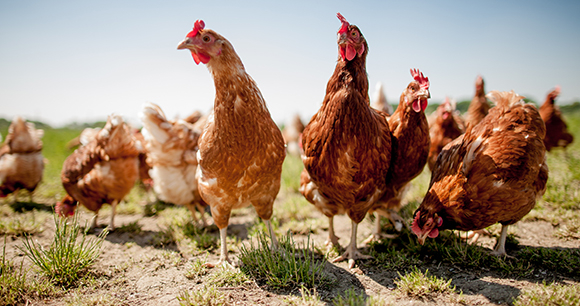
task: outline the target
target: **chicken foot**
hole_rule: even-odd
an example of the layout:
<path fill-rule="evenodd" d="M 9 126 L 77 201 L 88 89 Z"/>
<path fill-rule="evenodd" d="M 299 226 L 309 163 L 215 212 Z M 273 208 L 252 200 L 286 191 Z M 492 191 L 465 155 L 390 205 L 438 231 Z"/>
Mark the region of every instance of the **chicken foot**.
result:
<path fill-rule="evenodd" d="M 357 259 L 369 259 L 373 257 L 369 255 L 364 255 L 358 250 L 356 241 L 357 233 L 358 223 L 351 221 L 351 240 L 349 245 L 344 253 L 340 256 L 331 261 L 334 263 L 342 261 L 348 258 L 349 269 L 354 268 L 356 258 Z"/>

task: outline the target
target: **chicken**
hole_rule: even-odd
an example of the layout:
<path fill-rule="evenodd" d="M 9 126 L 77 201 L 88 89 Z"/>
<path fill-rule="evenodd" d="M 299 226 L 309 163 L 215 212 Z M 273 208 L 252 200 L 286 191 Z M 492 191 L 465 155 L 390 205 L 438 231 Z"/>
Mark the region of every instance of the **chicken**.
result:
<path fill-rule="evenodd" d="M 183 120 L 173 121 L 168 121 L 159 106 L 152 103 L 146 103 L 140 113 L 140 118 L 143 124 L 143 132 L 145 146 L 148 153 L 148 162 L 152 167 L 149 173 L 153 179 L 153 189 L 161 200 L 179 205 L 186 206 L 191 212 L 193 219 L 197 224 L 196 208 L 200 211 L 203 226 L 207 226 L 204 214 L 205 202 L 201 199 L 195 174 L 198 164 L 196 156 L 200 131 L 194 129 L 193 125 Z"/>
<path fill-rule="evenodd" d="M 288 153 L 295 156 L 300 156 L 301 152 L 300 144 L 299 144 L 304 127 L 299 114 L 297 114 L 293 117 L 286 123 L 282 132 L 283 137 L 286 144 L 286 148 Z"/>
<path fill-rule="evenodd" d="M 543 140 L 546 130 L 536 106 L 522 102 L 522 97 L 512 92 L 500 92 L 492 91 L 487 95 L 496 105 L 478 125 L 468 127 L 465 133 L 447 145 L 440 154 L 432 173 L 429 189 L 421 204 L 414 214 L 412 230 L 418 237 L 419 241 L 422 245 L 427 237 L 436 238 L 440 230 L 451 229 L 466 231 L 483 229 L 496 223 L 503 224 L 494 255 L 506 255 L 505 244 L 508 226 L 517 222 L 529 212 L 545 191 L 548 174 L 548 168 L 546 162 L 546 152 Z"/>
<path fill-rule="evenodd" d="M 273 210 L 273 203 L 280 189 L 282 165 L 286 154 L 281 131 L 272 119 L 265 102 L 255 81 L 247 74 L 241 60 L 228 40 L 211 29 L 204 29 L 205 23 L 201 20 L 197 20 L 192 30 L 176 48 L 189 50 L 196 64 L 205 63 L 214 80 L 216 95 L 213 111 L 209 117 L 199 141 L 197 178 L 200 193 L 203 199 L 209 204 L 214 221 L 220 231 L 221 249 L 220 259 L 217 264 L 230 264 L 227 252 L 226 237 L 231 210 L 252 204 L 258 215 L 265 223 L 271 238 L 273 250 L 278 246 L 270 221 Z M 207 263 L 206 266 L 213 267 L 215 263 Z"/>
<path fill-rule="evenodd" d="M 13 120 L 9 127 L 4 144 L 0 148 L 0 197 L 5 197 L 21 189 L 25 189 L 29 191 L 30 199 L 32 203 L 32 194 L 42 179 L 44 168 L 44 159 L 41 151 L 43 146 L 41 139 L 44 135 L 44 131 L 40 129 L 36 129 L 34 124 L 26 121 L 17 115 Z M 16 201 L 16 195 L 13 200 Z"/>
<path fill-rule="evenodd" d="M 376 88 L 373 101 L 371 105 L 374 109 L 381 111 L 389 115 L 393 114 L 393 109 L 391 105 L 387 102 L 386 96 L 384 92 L 382 83 L 378 81 Z"/>
<path fill-rule="evenodd" d="M 455 103 L 453 103 L 446 97 L 445 101 L 436 108 L 434 119 L 430 122 L 429 131 L 431 141 L 428 158 L 428 165 L 430 170 L 432 171 L 438 156 L 442 149 L 450 142 L 461 135 L 463 132 L 463 124 L 455 109 Z"/>
<path fill-rule="evenodd" d="M 86 128 L 76 137 L 67 143 L 67 148 L 70 150 L 79 146 L 88 144 L 89 142 L 93 140 L 101 129 L 101 128 L 96 127 L 98 128 Z"/>
<path fill-rule="evenodd" d="M 134 185 L 139 175 L 139 168 L 138 151 L 130 128 L 119 115 L 111 115 L 104 126 L 88 144 L 81 146 L 76 150 L 65 160 L 61 173 L 62 184 L 67 193 L 61 202 L 57 202 L 55 210 L 60 216 L 72 216 L 79 203 L 95 213 L 92 225 L 93 229 L 97 226 L 98 213 L 103 204 L 107 203 L 112 206 L 112 212 L 109 227 L 111 231 L 115 229 L 114 221 L 116 206 L 130 191 Z"/>
<path fill-rule="evenodd" d="M 573 140 L 573 135 L 568 132 L 567 126 L 563 119 L 561 112 L 558 106 L 555 105 L 555 100 L 560 93 L 560 87 L 556 85 L 556 88 L 550 92 L 548 94 L 545 101 L 541 106 L 539 110 L 541 116 L 546 126 L 546 135 L 544 139 L 544 143 L 548 152 L 555 147 L 561 147 L 566 148 Z"/>
<path fill-rule="evenodd" d="M 426 163 L 430 145 L 429 129 L 427 119 L 424 112 L 428 103 L 426 99 L 430 98 L 429 81 L 419 70 L 411 69 L 411 74 L 414 79 L 401 94 L 399 104 L 393 115 L 388 118 L 388 123 L 392 134 L 391 165 L 386 178 L 386 190 L 384 194 L 371 209 L 371 213 L 376 212 L 375 228 L 373 233 L 365 242 L 379 239 L 383 236 L 388 237 L 390 236 L 381 234 L 380 215 L 389 218 L 394 225 L 396 230 L 400 231 L 405 223 L 398 213 L 401 207 L 401 202 L 405 193 L 410 185 L 410 181 L 421 173 Z"/>
<path fill-rule="evenodd" d="M 465 122 L 465 126 L 467 127 L 470 125 L 474 126 L 478 124 L 488 113 L 491 106 L 488 102 L 485 93 L 484 85 L 484 81 L 482 77 L 478 76 L 476 80 L 475 87 L 475 94 L 469 106 L 466 117 Z"/>
<path fill-rule="evenodd" d="M 332 261 L 336 262 L 348 259 L 350 269 L 354 266 L 356 259 L 370 258 L 360 253 L 357 247 L 357 229 L 367 212 L 384 193 L 386 186 L 385 178 L 389 169 L 391 157 L 391 134 L 385 117 L 370 107 L 368 92 L 368 80 L 366 70 L 366 57 L 369 49 L 366 40 L 357 26 L 349 24 L 339 12 L 337 16 L 342 24 L 338 32 L 339 58 L 333 74 L 327 84 L 325 96 L 320 109 L 312 118 L 304 130 L 302 140 L 304 152 L 302 158 L 305 168 L 301 174 L 300 191 L 310 203 L 329 218 L 329 233 L 328 242 L 338 246 L 338 239 L 334 232 L 333 217 L 338 214 L 347 214 L 351 220 L 351 242 L 343 254 Z"/>

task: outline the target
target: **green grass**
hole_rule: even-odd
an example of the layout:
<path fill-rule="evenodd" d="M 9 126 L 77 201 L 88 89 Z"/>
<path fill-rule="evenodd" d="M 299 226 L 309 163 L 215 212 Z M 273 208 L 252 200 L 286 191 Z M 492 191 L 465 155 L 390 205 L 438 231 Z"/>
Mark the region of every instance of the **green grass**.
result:
<path fill-rule="evenodd" d="M 191 214 L 187 208 L 178 206 L 169 207 L 159 212 L 159 219 L 158 223 L 161 229 L 156 238 L 157 240 L 156 245 L 166 245 L 172 243 L 176 243 L 183 252 L 192 253 L 199 253 L 203 251 L 209 251 L 218 248 L 218 237 L 209 233 L 209 228 L 201 229 L 199 224 L 194 224 Z"/>
<path fill-rule="evenodd" d="M 265 234 L 257 234 L 257 245 L 241 246 L 239 258 L 242 263 L 241 270 L 248 275 L 272 288 L 289 288 L 296 286 L 303 285 L 308 288 L 316 288 L 327 284 L 328 280 L 323 271 L 326 262 L 317 258 L 314 248 L 309 239 L 302 245 L 302 249 L 297 247 L 291 235 L 278 236 L 279 248 L 276 250 L 271 250 L 269 240 Z"/>
<path fill-rule="evenodd" d="M 518 296 L 513 305 L 516 306 L 576 306 L 580 305 L 580 286 L 576 285 L 567 285 L 554 283 L 550 284 L 543 283 L 538 285 L 533 285 L 524 289 L 522 294 Z"/>
<path fill-rule="evenodd" d="M 414 235 L 406 230 L 397 238 L 370 244 L 370 254 L 375 258 L 368 263 L 374 267 L 395 271 L 404 270 L 420 267 L 433 262 L 442 263 L 472 271 L 495 271 L 505 276 L 516 275 L 520 277 L 530 277 L 543 271 L 548 271 L 573 277 L 580 277 L 580 253 L 579 249 L 557 249 L 538 247 L 518 246 L 516 241 L 510 234 L 506 243 L 508 250 L 516 248 L 516 251 L 510 251 L 515 258 L 509 258 L 497 257 L 490 254 L 490 250 L 477 245 L 468 244 L 454 233 L 449 231 L 442 232 L 437 238 L 427 240 L 423 246 L 418 244 Z"/>
<path fill-rule="evenodd" d="M 50 213 L 34 210 L 33 211 L 22 213 L 17 213 L 13 212 L 0 216 L 0 235 L 11 235 L 15 236 L 28 235 L 33 235 L 42 232 L 44 224 Z"/>
<path fill-rule="evenodd" d="M 428 269 L 424 273 L 416 267 L 411 270 L 412 271 L 404 275 L 399 274 L 399 279 L 394 281 L 397 286 L 398 291 L 408 296 L 415 297 L 425 297 L 430 295 L 443 294 L 455 294 L 455 286 L 451 286 L 451 279 L 447 280 L 444 280 L 432 275 L 430 275 Z"/>
<path fill-rule="evenodd" d="M 363 293 L 359 293 L 352 288 L 350 288 L 344 292 L 344 294 L 336 296 L 333 300 L 331 305 L 338 306 L 367 306 L 367 296 Z"/>
<path fill-rule="evenodd" d="M 288 154 L 285 159 L 283 165 L 283 169 L 281 179 L 281 191 L 284 192 L 288 191 L 297 193 L 299 189 L 300 183 L 300 175 L 304 167 L 302 161 L 300 157 L 294 156 Z"/>
<path fill-rule="evenodd" d="M 100 255 L 101 246 L 105 236 L 108 234 L 107 230 L 103 230 L 97 238 L 86 237 L 89 227 L 85 226 L 86 230 L 82 231 L 78 223 L 78 218 L 76 217 L 69 219 L 60 218 L 55 215 L 54 220 L 56 228 L 54 238 L 52 244 L 46 248 L 34 241 L 33 237 L 25 236 L 23 241 L 24 247 L 20 249 L 25 252 L 26 256 L 38 267 L 43 274 L 51 280 L 54 284 L 66 287 L 73 286 L 82 278 L 86 271 Z"/>
<path fill-rule="evenodd" d="M 212 285 L 204 285 L 203 287 L 195 290 L 182 292 L 177 297 L 178 300 L 181 306 L 220 306 L 229 305 L 226 296 Z"/>
<path fill-rule="evenodd" d="M 0 306 L 11 305 L 16 305 L 21 303 L 28 297 L 36 296 L 37 297 L 45 297 L 56 294 L 59 291 L 49 283 L 35 280 L 37 279 L 27 277 L 28 271 L 23 268 L 23 262 L 21 262 L 20 266 L 16 267 L 14 263 L 6 257 L 6 240 L 7 236 L 4 236 L 4 242 L 2 256 L 0 264 L 0 298 Z"/>
<path fill-rule="evenodd" d="M 299 289 L 300 297 L 290 297 L 285 300 L 286 305 L 293 306 L 324 306 L 325 304 L 321 299 L 316 289 L 309 290 L 303 286 Z"/>
<path fill-rule="evenodd" d="M 185 276 L 189 279 L 198 279 L 202 276 L 207 274 L 208 272 L 208 268 L 204 266 L 206 260 L 203 260 L 195 259 L 186 267 Z"/>
<path fill-rule="evenodd" d="M 249 277 L 239 269 L 234 268 L 225 266 L 223 266 L 214 270 L 213 273 L 208 276 L 207 281 L 213 285 L 217 287 L 236 287 L 241 286 L 249 281 Z"/>

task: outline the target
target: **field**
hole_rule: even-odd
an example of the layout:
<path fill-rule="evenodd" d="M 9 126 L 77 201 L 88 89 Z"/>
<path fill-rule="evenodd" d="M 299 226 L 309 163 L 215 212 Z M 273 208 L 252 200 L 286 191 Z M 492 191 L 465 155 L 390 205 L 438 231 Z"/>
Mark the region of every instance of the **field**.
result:
<path fill-rule="evenodd" d="M 349 270 L 346 262 L 334 264 L 329 261 L 341 251 L 324 246 L 328 227 L 327 219 L 298 193 L 298 182 L 302 164 L 298 157 L 288 157 L 284 164 L 282 187 L 274 207 L 273 225 L 285 251 L 272 254 L 267 246 L 269 240 L 262 235 L 265 228 L 251 207 L 233 212 L 228 231 L 228 248 L 237 267 L 228 269 L 205 269 L 201 264 L 206 261 L 216 261 L 219 256 L 219 235 L 215 225 L 202 229 L 192 224 L 187 208 L 159 202 L 138 184 L 118 209 L 115 231 L 108 233 L 102 228 L 88 232 L 92 212 L 79 208 L 78 218 L 64 222 L 53 215 L 53 205 L 65 195 L 59 180 L 62 163 L 71 152 L 65 148 L 66 143 L 80 132 L 75 129 L 45 129 L 43 154 L 47 160 L 44 178 L 30 202 L 27 191 L 0 201 L 0 238 L 3 242 L 0 269 L 0 305 L 441 305 L 580 305 L 580 112 L 567 113 L 567 122 L 577 141 L 566 150 L 556 150 L 548 154 L 550 174 L 546 193 L 530 214 L 509 230 L 507 252 L 515 258 L 497 258 L 488 254 L 500 232 L 499 224 L 489 227 L 490 236 L 485 236 L 475 245 L 467 245 L 453 232 L 448 231 L 420 246 L 407 229 L 396 238 L 366 245 L 361 242 L 371 233 L 372 218 L 368 217 L 359 225 L 358 243 L 364 253 L 372 255 L 373 259 L 357 261 L 356 269 Z M 412 214 L 424 195 L 431 175 L 427 169 L 413 183 L 400 214 L 410 223 Z M 334 222 L 342 247 L 349 244 L 350 219 L 340 215 Z M 110 211 L 108 205 L 100 212 L 99 225 L 108 224 Z M 54 252 L 56 243 L 72 253 Z M 384 230 L 395 233 L 385 221 Z M 6 135 L 6 127 L 0 126 L 1 135 Z"/>

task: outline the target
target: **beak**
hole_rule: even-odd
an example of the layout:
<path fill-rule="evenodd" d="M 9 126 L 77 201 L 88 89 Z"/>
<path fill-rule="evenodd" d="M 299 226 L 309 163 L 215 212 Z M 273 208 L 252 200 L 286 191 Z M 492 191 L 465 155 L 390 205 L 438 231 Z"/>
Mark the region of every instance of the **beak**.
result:
<path fill-rule="evenodd" d="M 424 233 L 419 236 L 418 237 L 418 241 L 420 245 L 424 245 L 426 239 L 429 233 L 427 232 L 428 233 Z"/>
<path fill-rule="evenodd" d="M 336 42 L 340 45 L 346 44 L 348 41 L 348 39 L 346 33 L 343 33 L 338 35 L 338 42 Z"/>
<path fill-rule="evenodd" d="M 428 99 L 430 98 L 430 94 L 429 90 L 427 90 L 421 89 L 417 94 L 418 98 L 421 99 Z"/>
<path fill-rule="evenodd" d="M 178 50 L 187 49 L 187 46 L 190 42 L 190 40 L 191 39 L 187 38 L 185 39 L 181 42 L 178 44 L 177 48 Z"/>

